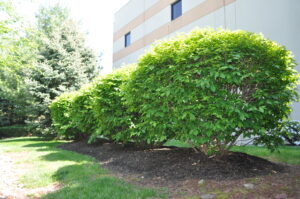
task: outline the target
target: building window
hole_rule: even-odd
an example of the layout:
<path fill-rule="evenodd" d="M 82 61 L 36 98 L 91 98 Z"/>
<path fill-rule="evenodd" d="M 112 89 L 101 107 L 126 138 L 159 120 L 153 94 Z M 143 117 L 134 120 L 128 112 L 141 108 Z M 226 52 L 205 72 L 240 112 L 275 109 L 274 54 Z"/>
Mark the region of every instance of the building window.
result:
<path fill-rule="evenodd" d="M 173 20 L 181 16 L 182 14 L 182 0 L 179 0 L 177 1 L 171 5 L 171 20 Z"/>
<path fill-rule="evenodd" d="M 126 34 L 125 37 L 125 47 L 128 47 L 131 43 L 131 32 L 130 32 Z"/>

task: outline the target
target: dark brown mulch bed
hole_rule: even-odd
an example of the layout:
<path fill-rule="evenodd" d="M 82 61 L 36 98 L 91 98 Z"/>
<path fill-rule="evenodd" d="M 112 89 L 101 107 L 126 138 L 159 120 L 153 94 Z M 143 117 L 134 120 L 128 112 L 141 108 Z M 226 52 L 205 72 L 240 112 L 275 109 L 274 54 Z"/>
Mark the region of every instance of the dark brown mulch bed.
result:
<path fill-rule="evenodd" d="M 73 142 L 61 146 L 62 149 L 70 150 L 95 157 L 96 159 L 100 161 L 103 167 L 125 175 L 131 175 L 147 179 L 156 179 L 166 181 L 182 181 L 190 179 L 221 180 L 238 179 L 266 175 L 274 173 L 278 173 L 286 171 L 288 167 L 278 164 L 273 163 L 264 159 L 252 156 L 242 153 L 238 153 L 234 152 L 221 158 L 209 158 L 202 154 L 196 153 L 191 149 L 181 148 L 172 148 L 140 149 L 131 147 L 127 148 L 113 143 L 104 143 L 96 145 L 89 145 L 84 142 Z"/>

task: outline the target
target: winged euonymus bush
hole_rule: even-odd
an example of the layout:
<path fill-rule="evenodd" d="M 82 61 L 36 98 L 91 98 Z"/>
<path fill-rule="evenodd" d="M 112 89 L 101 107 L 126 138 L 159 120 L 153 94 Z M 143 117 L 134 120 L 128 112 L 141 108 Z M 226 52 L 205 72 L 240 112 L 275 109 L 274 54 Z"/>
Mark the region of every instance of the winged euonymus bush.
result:
<path fill-rule="evenodd" d="M 134 127 L 133 123 L 135 119 L 135 113 L 131 112 L 128 108 L 124 103 L 124 94 L 121 90 L 121 86 L 127 82 L 130 74 L 135 68 L 135 64 L 121 69 L 117 70 L 113 73 L 101 78 L 95 82 L 95 88 L 91 91 L 93 96 L 93 101 L 92 105 L 93 113 L 96 123 L 96 129 L 91 137 L 90 141 L 94 141 L 98 136 L 103 136 L 113 141 L 117 141 L 125 143 L 134 141 L 133 138 L 135 137 L 133 131 Z M 133 130 L 130 132 L 131 128 Z"/>
<path fill-rule="evenodd" d="M 54 124 L 60 134 L 67 135 L 70 129 L 89 134 L 94 141 L 97 136 L 103 136 L 113 141 L 149 144 L 162 144 L 170 139 L 174 139 L 189 143 L 196 149 L 207 154 L 225 153 L 233 145 L 240 135 L 247 137 L 254 137 L 257 144 L 263 144 L 274 150 L 282 141 L 280 131 L 282 120 L 288 117 L 291 110 L 290 103 L 298 98 L 296 90 L 298 75 L 294 69 L 295 63 L 291 53 L 282 46 L 265 38 L 261 35 L 244 31 L 213 30 L 208 29 L 204 30 L 194 30 L 189 34 L 177 36 L 168 40 L 158 42 L 138 60 L 137 67 L 131 67 L 116 71 L 95 81 L 88 88 L 73 94 L 65 94 L 55 100 L 50 107 Z"/>
<path fill-rule="evenodd" d="M 66 138 L 74 138 L 79 131 L 72 125 L 72 115 L 70 114 L 73 101 L 73 100 L 78 93 L 76 92 L 71 92 L 69 93 L 65 93 L 55 98 L 55 100 L 51 103 L 49 107 L 51 111 L 51 114 L 52 124 L 55 128 L 58 133 L 58 136 L 62 136 Z"/>
<path fill-rule="evenodd" d="M 133 137 L 137 138 L 133 133 L 129 134 L 129 129 L 134 129 L 132 124 L 135 117 L 135 114 L 128 109 L 123 102 L 123 93 L 120 89 L 121 85 L 128 81 L 130 72 L 135 69 L 135 64 L 115 71 L 114 73 L 104 76 L 98 78 L 78 91 L 64 94 L 58 97 L 51 103 L 50 107 L 53 124 L 57 131 L 59 136 L 61 136 L 74 139 L 90 137 L 90 142 L 95 141 L 99 137 L 104 137 L 113 141 L 126 142 L 134 142 Z"/>

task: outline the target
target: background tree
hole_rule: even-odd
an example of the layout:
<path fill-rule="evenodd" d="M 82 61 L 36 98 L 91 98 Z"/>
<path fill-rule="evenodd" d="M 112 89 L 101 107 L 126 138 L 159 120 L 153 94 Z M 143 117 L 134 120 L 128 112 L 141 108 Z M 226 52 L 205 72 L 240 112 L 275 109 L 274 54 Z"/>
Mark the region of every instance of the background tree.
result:
<path fill-rule="evenodd" d="M 38 55 L 35 69 L 31 71 L 30 77 L 28 80 L 28 85 L 30 85 L 30 92 L 33 97 L 35 103 L 31 105 L 33 112 L 30 119 L 32 125 L 33 123 L 38 131 L 42 131 L 47 134 L 51 133 L 51 123 L 48 106 L 54 98 L 64 92 L 72 91 L 78 89 L 83 85 L 95 77 L 98 73 L 97 59 L 94 53 L 85 44 L 85 40 L 82 33 L 78 30 L 78 25 L 75 21 L 71 19 L 68 10 L 57 5 L 56 6 L 45 8 L 41 8 L 36 16 L 37 20 L 38 36 L 36 36 L 38 45 Z"/>
<path fill-rule="evenodd" d="M 0 127 L 5 126 L 9 126 L 24 123 L 27 114 L 27 110 L 26 108 L 30 102 L 30 97 L 28 94 L 24 78 L 28 69 L 31 68 L 35 57 L 34 51 L 35 47 L 34 43 L 26 38 L 26 36 L 30 31 L 30 29 L 26 27 L 24 22 L 16 14 L 11 4 L 0 0 L 0 13 L 1 17 L 0 22 Z"/>

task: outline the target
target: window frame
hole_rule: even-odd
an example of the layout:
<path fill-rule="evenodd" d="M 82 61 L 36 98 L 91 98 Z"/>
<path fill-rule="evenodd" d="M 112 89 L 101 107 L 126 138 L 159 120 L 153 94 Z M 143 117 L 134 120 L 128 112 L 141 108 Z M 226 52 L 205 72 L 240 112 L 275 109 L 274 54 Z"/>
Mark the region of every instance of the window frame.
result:
<path fill-rule="evenodd" d="M 125 34 L 124 39 L 124 44 L 125 48 L 131 45 L 131 32 L 129 32 Z"/>
<path fill-rule="evenodd" d="M 182 17 L 182 0 L 179 0 L 175 1 L 175 2 L 171 4 L 171 21 L 172 21 L 180 17 L 181 15 Z M 176 6 L 179 5 L 180 5 L 179 9 L 181 10 L 176 10 Z M 179 11 L 178 15 L 174 15 L 176 14 L 176 11 Z"/>

